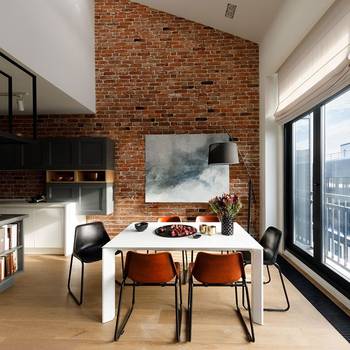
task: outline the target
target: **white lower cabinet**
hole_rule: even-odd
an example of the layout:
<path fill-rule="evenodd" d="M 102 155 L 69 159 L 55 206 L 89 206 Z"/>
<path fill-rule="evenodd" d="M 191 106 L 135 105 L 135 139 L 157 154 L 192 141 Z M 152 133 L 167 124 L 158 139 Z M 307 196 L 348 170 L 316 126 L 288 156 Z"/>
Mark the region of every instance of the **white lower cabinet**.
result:
<path fill-rule="evenodd" d="M 0 214 L 29 214 L 23 221 L 24 241 L 24 250 L 25 254 L 62 254 L 67 255 L 71 254 L 73 245 L 75 226 L 86 222 L 86 217 L 75 214 L 76 203 L 41 203 L 37 204 L 25 203 L 9 203 L 0 202 Z"/>

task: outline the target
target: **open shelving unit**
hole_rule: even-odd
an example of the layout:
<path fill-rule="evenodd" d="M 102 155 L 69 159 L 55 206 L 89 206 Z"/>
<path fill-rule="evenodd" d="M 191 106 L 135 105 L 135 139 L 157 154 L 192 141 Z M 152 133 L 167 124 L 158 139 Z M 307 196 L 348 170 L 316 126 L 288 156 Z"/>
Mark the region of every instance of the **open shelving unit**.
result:
<path fill-rule="evenodd" d="M 5 228 L 9 225 L 17 225 L 17 245 L 11 248 L 4 250 L 0 251 L 0 257 L 4 257 L 6 258 L 11 254 L 16 253 L 17 257 L 16 262 L 16 271 L 9 273 L 5 276 L 3 280 L 0 280 L 0 292 L 2 292 L 8 288 L 13 285 L 15 276 L 19 272 L 23 271 L 24 263 L 24 258 L 23 235 L 23 220 L 19 221 L 15 221 L 5 225 L 1 225 L 0 228 Z"/>
<path fill-rule="evenodd" d="M 47 170 L 46 175 L 46 182 L 49 183 L 114 183 L 114 170 Z"/>

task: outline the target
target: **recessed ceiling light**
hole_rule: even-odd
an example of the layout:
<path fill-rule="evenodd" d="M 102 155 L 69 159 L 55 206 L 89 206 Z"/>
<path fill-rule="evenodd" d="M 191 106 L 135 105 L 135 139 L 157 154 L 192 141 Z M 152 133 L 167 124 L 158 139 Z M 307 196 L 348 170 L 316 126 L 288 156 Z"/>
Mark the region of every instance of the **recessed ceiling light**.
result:
<path fill-rule="evenodd" d="M 237 8 L 237 5 L 230 3 L 228 3 L 227 6 L 225 14 L 225 18 L 226 17 L 233 19 Z"/>

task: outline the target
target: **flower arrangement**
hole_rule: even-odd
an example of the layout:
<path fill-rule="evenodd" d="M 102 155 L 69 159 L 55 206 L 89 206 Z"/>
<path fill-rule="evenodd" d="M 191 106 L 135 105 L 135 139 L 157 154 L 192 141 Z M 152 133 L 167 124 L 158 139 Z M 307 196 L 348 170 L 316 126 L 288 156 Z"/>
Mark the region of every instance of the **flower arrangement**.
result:
<path fill-rule="evenodd" d="M 242 207 L 242 204 L 237 194 L 233 193 L 229 194 L 230 193 L 224 193 L 223 195 L 219 196 L 217 196 L 209 201 L 209 205 L 212 211 L 221 219 L 224 217 L 232 219 L 234 219 Z"/>

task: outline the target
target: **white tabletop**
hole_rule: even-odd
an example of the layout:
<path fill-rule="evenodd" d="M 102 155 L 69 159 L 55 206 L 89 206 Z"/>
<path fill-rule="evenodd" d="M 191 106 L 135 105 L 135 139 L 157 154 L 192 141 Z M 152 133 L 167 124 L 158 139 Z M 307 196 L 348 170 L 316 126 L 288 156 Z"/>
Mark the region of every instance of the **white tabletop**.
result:
<path fill-rule="evenodd" d="M 236 222 L 234 224 L 234 234 L 230 236 L 225 236 L 220 233 L 221 227 L 221 223 L 206 223 L 209 225 L 215 225 L 217 228 L 217 233 L 211 236 L 207 235 L 203 235 L 199 238 L 195 240 L 192 236 L 186 237 L 167 238 L 159 236 L 154 233 L 155 229 L 162 226 L 168 225 L 173 223 L 149 222 L 148 228 L 142 232 L 135 231 L 134 223 L 130 225 L 122 231 L 103 247 L 103 249 L 110 249 L 131 250 L 135 249 L 146 250 L 204 250 L 208 251 L 231 250 L 263 250 L 262 246 L 247 232 Z M 191 225 L 199 229 L 199 225 L 204 223 L 186 222 L 181 222 L 181 224 Z"/>

